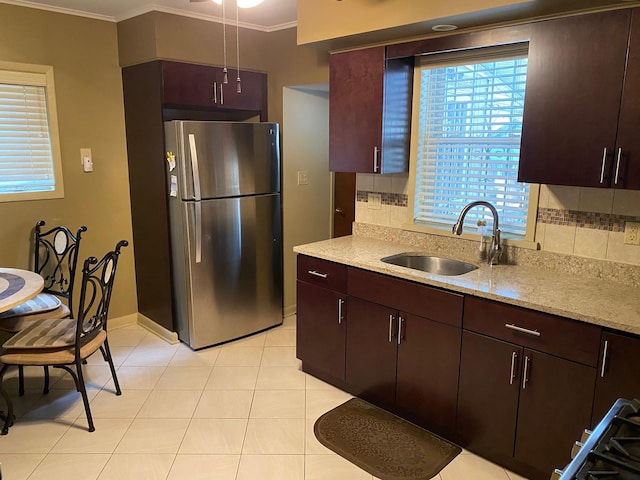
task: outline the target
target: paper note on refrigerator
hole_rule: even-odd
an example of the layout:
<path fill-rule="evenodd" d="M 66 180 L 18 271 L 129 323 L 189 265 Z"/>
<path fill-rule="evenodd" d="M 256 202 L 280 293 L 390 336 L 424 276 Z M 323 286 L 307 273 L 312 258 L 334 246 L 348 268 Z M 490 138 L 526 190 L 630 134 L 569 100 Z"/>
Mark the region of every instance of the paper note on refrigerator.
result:
<path fill-rule="evenodd" d="M 173 197 L 177 197 L 177 176 L 175 175 L 171 175 L 170 180 L 170 196 Z"/>

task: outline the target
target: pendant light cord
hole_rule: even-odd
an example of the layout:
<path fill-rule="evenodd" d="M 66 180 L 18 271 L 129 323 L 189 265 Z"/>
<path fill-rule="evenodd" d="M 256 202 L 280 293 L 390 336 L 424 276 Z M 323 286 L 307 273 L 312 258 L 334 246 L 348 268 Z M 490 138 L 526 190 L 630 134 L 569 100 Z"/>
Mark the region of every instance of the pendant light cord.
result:
<path fill-rule="evenodd" d="M 239 44 L 239 13 L 238 0 L 236 0 L 236 33 L 237 67 L 237 76 L 236 83 L 237 81 L 237 86 L 236 90 L 238 94 L 242 92 L 241 85 L 240 70 L 240 66 L 239 51 L 240 53 Z"/>
<path fill-rule="evenodd" d="M 226 19 L 225 4 L 225 0 L 222 0 L 222 6 L 223 28 L 223 55 L 224 59 L 223 78 L 223 83 L 228 84 L 227 60 L 226 32 Z"/>

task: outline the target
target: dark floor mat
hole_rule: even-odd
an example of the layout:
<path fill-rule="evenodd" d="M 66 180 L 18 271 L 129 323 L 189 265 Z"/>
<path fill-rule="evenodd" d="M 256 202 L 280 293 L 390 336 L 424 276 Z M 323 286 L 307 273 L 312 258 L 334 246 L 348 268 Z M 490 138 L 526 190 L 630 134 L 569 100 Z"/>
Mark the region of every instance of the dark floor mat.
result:
<path fill-rule="evenodd" d="M 385 480 L 427 480 L 432 478 L 460 453 L 460 447 L 450 443 L 435 435 L 360 399 L 354 398 L 322 415 L 314 424 L 314 433 L 320 443 L 376 477 Z"/>

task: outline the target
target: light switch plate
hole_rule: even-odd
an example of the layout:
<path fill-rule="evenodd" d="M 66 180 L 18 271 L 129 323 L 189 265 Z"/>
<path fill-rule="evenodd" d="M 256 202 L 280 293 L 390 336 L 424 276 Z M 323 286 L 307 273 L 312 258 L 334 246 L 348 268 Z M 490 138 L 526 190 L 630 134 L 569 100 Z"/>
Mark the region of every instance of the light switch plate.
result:
<path fill-rule="evenodd" d="M 92 153 L 90 148 L 81 148 L 80 151 L 81 163 L 84 172 L 92 172 L 93 170 Z"/>
<path fill-rule="evenodd" d="M 309 181 L 308 175 L 308 171 L 298 171 L 297 174 L 297 184 L 300 185 L 308 185 Z"/>

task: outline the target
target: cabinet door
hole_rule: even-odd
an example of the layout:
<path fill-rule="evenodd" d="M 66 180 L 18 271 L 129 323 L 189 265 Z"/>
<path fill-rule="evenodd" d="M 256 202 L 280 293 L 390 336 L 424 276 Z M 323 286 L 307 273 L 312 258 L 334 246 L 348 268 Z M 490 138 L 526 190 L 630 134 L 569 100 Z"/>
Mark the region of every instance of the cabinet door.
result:
<path fill-rule="evenodd" d="M 515 459 L 535 467 L 546 479 L 555 468 L 563 468 L 570 460 L 570 455 L 573 444 L 589 426 L 591 415 L 596 372 L 594 368 L 535 351 L 525 349 L 518 417 L 515 451 Z"/>
<path fill-rule="evenodd" d="M 221 77 L 221 69 L 215 67 L 177 62 L 162 62 L 163 88 L 163 103 L 168 105 L 214 107 L 219 107 L 219 94 L 215 88 L 218 84 Z"/>
<path fill-rule="evenodd" d="M 247 71 L 240 71 L 241 85 L 241 93 L 237 93 L 237 70 L 230 69 L 228 73 L 228 83 L 224 85 L 221 81 L 223 77 L 220 74 L 219 95 L 220 108 L 260 111 L 267 106 L 263 104 L 263 99 L 267 98 L 267 76 L 263 73 Z"/>
<path fill-rule="evenodd" d="M 397 360 L 396 405 L 411 418 L 441 434 L 455 432 L 455 423 L 461 337 L 461 329 L 420 317 L 401 312 L 399 317 L 400 325 Z"/>
<path fill-rule="evenodd" d="M 297 357 L 303 362 L 303 369 L 315 375 L 319 375 L 328 381 L 335 383 L 345 382 L 345 342 L 346 310 L 346 296 L 337 292 L 303 282 L 297 281 Z"/>
<path fill-rule="evenodd" d="M 356 395 L 383 406 L 391 406 L 395 399 L 396 363 L 397 343 L 396 339 L 397 327 L 397 311 L 383 306 L 354 297 L 348 296 L 349 312 L 346 340 L 346 380 L 349 390 Z"/>
<path fill-rule="evenodd" d="M 529 54 L 529 62 L 524 111 L 520 163 L 518 180 L 525 182 L 594 187 L 609 187 L 614 158 L 614 150 L 626 56 L 630 14 L 630 10 L 619 10 L 602 13 L 575 16 L 532 24 Z M 600 181 L 604 161 L 604 180 Z"/>
<path fill-rule="evenodd" d="M 330 100 L 329 127 L 330 131 L 329 150 L 329 170 L 336 171 L 366 173 L 376 173 L 380 170 L 374 170 L 374 155 L 377 155 L 378 166 L 381 157 L 382 141 L 385 48 L 381 46 L 330 55 Z"/>
<path fill-rule="evenodd" d="M 621 108 L 618 129 L 617 146 L 612 187 L 640 190 L 640 136 L 636 133 L 640 122 L 640 80 L 640 11 L 633 9 L 632 20 Z"/>
<path fill-rule="evenodd" d="M 603 417 L 618 398 L 625 398 L 629 399 L 640 398 L 640 374 L 638 370 L 640 363 L 640 339 L 607 332 L 602 334 L 601 360 L 598 367 L 593 412 L 591 425 L 595 426 Z"/>
<path fill-rule="evenodd" d="M 513 456 L 519 395 L 520 375 L 519 367 L 521 362 L 523 349 L 519 346 L 463 330 L 457 418 L 457 430 L 464 446 L 498 461 L 507 461 Z"/>

